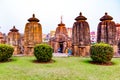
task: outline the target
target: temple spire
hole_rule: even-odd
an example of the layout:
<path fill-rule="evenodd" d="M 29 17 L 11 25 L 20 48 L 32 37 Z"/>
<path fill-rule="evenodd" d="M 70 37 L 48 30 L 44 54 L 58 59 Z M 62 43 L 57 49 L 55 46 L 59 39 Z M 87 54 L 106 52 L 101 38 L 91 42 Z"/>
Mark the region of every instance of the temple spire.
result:
<path fill-rule="evenodd" d="M 61 23 L 62 25 L 62 20 L 63 20 L 61 15 Z"/>
<path fill-rule="evenodd" d="M 57 25 L 59 26 L 65 26 L 65 24 L 63 22 L 63 17 L 61 15 L 61 19 L 60 24 Z"/>

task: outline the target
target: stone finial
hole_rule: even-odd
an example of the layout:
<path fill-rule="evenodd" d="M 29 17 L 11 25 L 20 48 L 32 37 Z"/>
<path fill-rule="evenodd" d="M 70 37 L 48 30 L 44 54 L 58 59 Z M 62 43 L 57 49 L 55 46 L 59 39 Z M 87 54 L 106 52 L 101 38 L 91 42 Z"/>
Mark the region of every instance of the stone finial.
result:
<path fill-rule="evenodd" d="M 12 27 L 15 28 L 15 26 Z"/>
<path fill-rule="evenodd" d="M 35 14 L 33 14 L 33 18 L 35 18 Z"/>
<path fill-rule="evenodd" d="M 62 20 L 63 20 L 61 15 L 61 22 L 62 24 Z"/>
<path fill-rule="evenodd" d="M 81 11 L 79 15 L 82 16 L 82 12 Z"/>
<path fill-rule="evenodd" d="M 107 11 L 106 13 L 105 11 L 105 15 L 108 15 Z"/>

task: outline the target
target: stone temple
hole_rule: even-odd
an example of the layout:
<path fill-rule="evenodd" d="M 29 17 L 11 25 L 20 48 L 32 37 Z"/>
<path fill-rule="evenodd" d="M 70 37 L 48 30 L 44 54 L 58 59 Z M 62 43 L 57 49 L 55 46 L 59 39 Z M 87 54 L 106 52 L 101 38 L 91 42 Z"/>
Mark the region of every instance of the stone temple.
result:
<path fill-rule="evenodd" d="M 34 50 L 34 46 L 37 44 L 40 44 L 42 41 L 42 27 L 40 23 L 38 23 L 39 21 L 36 17 L 35 19 L 35 14 L 33 14 L 32 18 L 29 18 L 28 21 L 30 22 L 26 23 L 24 34 L 24 54 L 27 55 L 33 55 Z"/>
<path fill-rule="evenodd" d="M 67 50 L 70 49 L 71 49 L 71 39 L 72 38 L 68 37 L 68 33 L 64 23 L 62 22 L 62 18 L 61 16 L 61 21 L 59 25 L 58 23 L 58 27 L 56 29 L 54 37 L 51 38 L 49 42 L 49 44 L 53 47 L 54 51 L 54 53 L 67 53 Z"/>
<path fill-rule="evenodd" d="M 91 45 L 90 40 L 90 31 L 88 22 L 87 21 L 86 22 L 87 18 L 81 15 L 83 14 L 81 12 L 79 16 L 75 18 L 76 22 L 75 21 L 73 25 L 72 36 L 72 41 L 73 55 L 76 56 L 85 56 L 89 55 L 90 43 Z"/>
<path fill-rule="evenodd" d="M 117 44 L 116 31 L 116 26 L 114 21 L 112 21 L 113 19 L 113 17 L 109 16 L 106 12 L 105 15 L 102 17 L 100 19 L 101 22 L 98 24 L 97 35 L 97 42 L 104 42 L 109 44 L 113 46 L 114 50 L 114 53 L 117 53 Z"/>
<path fill-rule="evenodd" d="M 14 28 L 16 27 L 14 25 L 12 29 L 10 29 L 10 33 L 9 31 L 7 39 L 7 44 L 8 44 L 14 47 L 14 51 L 13 54 L 15 55 L 20 53 L 20 40 L 21 36 L 18 29 Z"/>

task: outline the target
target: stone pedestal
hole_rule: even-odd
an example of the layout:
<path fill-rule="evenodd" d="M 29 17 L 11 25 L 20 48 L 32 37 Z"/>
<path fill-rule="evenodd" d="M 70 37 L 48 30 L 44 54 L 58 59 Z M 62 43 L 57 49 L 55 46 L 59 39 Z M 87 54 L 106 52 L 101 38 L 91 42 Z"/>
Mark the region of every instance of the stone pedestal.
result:
<path fill-rule="evenodd" d="M 16 55 L 20 53 L 20 48 L 17 46 L 13 46 L 14 50 L 13 55 Z"/>
<path fill-rule="evenodd" d="M 90 46 L 85 46 L 86 48 L 85 52 L 86 50 L 86 56 L 89 56 L 90 54 Z"/>
<path fill-rule="evenodd" d="M 73 49 L 73 55 L 75 56 L 79 56 L 79 51 L 78 46 L 75 46 L 74 44 Z"/>
<path fill-rule="evenodd" d="M 118 53 L 118 46 L 117 45 L 113 45 L 114 55 L 117 55 Z"/>
<path fill-rule="evenodd" d="M 86 50 L 85 52 L 86 48 L 85 46 L 79 46 L 79 55 L 77 56 L 86 56 Z"/>

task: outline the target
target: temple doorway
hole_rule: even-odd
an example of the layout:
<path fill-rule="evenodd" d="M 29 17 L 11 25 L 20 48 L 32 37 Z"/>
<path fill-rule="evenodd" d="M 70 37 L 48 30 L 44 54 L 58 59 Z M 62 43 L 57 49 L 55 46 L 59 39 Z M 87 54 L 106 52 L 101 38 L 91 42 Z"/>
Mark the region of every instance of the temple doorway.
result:
<path fill-rule="evenodd" d="M 59 47 L 58 52 L 63 53 L 63 42 L 59 42 Z"/>

